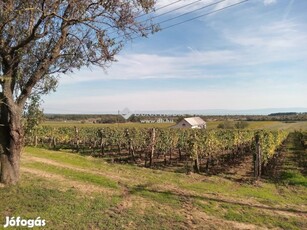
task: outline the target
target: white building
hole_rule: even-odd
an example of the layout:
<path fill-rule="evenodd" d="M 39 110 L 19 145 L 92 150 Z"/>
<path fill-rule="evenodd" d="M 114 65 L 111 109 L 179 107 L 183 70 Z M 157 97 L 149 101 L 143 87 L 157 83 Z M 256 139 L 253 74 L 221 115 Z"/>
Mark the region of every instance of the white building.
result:
<path fill-rule="evenodd" d="M 201 129 L 206 128 L 206 122 L 202 119 L 199 117 L 188 117 L 190 118 L 185 118 L 176 124 L 173 128 L 184 128 Z"/>

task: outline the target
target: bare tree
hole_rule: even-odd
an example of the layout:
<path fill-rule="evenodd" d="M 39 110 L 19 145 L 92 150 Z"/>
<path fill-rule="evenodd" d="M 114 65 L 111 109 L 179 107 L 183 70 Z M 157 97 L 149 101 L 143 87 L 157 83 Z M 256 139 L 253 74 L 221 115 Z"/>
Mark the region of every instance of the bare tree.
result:
<path fill-rule="evenodd" d="M 121 49 L 126 41 L 135 36 L 145 36 L 156 29 L 150 20 L 144 20 L 144 15 L 152 11 L 156 0 L 30 0 L 7 0 L 0 2 L 0 124 L 0 163 L 1 171 L 0 182 L 7 184 L 16 184 L 19 179 L 20 155 L 23 142 L 23 131 L 21 119 L 24 106 L 28 98 L 34 94 L 46 94 L 56 86 L 58 74 L 70 72 L 81 67 L 94 65 L 106 68 L 115 60 L 115 56 Z"/>

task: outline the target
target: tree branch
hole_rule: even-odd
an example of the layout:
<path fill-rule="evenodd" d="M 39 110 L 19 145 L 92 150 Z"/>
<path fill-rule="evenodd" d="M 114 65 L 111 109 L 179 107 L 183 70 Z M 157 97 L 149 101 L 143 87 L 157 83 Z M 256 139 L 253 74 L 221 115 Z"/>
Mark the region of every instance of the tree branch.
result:
<path fill-rule="evenodd" d="M 65 42 L 66 39 L 68 34 L 68 30 L 69 28 L 65 21 L 62 21 L 61 30 L 61 35 L 57 42 L 53 48 L 50 57 L 45 57 L 45 60 L 44 60 L 40 63 L 36 69 L 35 73 L 32 75 L 26 84 L 16 102 L 19 107 L 23 107 L 27 99 L 36 83 L 46 74 L 50 66 L 56 59 L 56 58 L 60 52 L 61 48 Z M 69 5 L 68 5 L 64 13 L 64 14 L 67 12 Z"/>
<path fill-rule="evenodd" d="M 17 45 L 11 48 L 10 54 L 12 55 L 15 51 L 25 46 L 31 42 L 32 41 L 38 38 L 40 38 L 40 36 L 36 36 L 36 31 L 43 21 L 44 17 L 45 17 L 43 13 L 40 18 L 39 18 L 37 22 L 33 27 L 32 31 L 28 37 L 27 37 Z"/>

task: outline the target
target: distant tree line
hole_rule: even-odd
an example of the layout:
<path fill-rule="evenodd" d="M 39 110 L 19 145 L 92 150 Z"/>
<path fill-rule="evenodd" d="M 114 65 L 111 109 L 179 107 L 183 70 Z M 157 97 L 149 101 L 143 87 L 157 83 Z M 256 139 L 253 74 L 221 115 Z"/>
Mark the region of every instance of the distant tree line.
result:
<path fill-rule="evenodd" d="M 199 116 L 206 121 L 287 121 L 307 121 L 307 113 L 298 113 L 291 112 L 287 113 L 274 113 L 267 115 L 205 115 L 207 116 L 191 114 L 179 115 L 167 115 L 167 117 L 177 122 L 181 120 L 186 117 Z M 166 115 L 132 115 L 126 121 L 121 115 L 109 114 L 45 114 L 45 119 L 52 121 L 80 121 L 98 123 L 114 123 L 135 122 L 139 122 L 144 119 L 156 119 L 160 117 L 164 119 Z M 238 123 L 239 126 L 245 123 Z M 230 124 L 224 124 L 226 126 Z"/>
<path fill-rule="evenodd" d="M 45 119 L 51 121 L 78 121 L 83 122 L 102 123 L 123 123 L 127 121 L 120 115 L 108 114 L 45 114 Z"/>

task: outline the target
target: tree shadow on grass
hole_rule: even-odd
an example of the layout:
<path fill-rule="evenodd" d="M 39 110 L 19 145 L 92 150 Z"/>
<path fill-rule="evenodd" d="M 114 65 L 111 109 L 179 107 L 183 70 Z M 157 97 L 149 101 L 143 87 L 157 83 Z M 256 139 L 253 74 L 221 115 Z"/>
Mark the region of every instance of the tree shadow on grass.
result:
<path fill-rule="evenodd" d="M 262 210 L 280 211 L 294 213 L 303 215 L 307 215 L 307 211 L 297 210 L 292 208 L 288 208 L 272 207 L 263 205 L 246 203 L 241 202 L 237 201 L 229 200 L 221 198 L 211 197 L 205 195 L 201 195 L 189 194 L 182 191 L 178 191 L 166 190 L 165 191 L 148 188 L 148 184 L 144 184 L 142 185 L 138 185 L 133 187 L 128 191 L 132 194 L 138 194 L 142 193 L 147 192 L 158 194 L 162 195 L 160 196 L 171 197 L 169 196 L 175 197 L 179 200 L 196 199 L 207 201 L 212 201 L 225 204 L 235 205 L 239 205 L 245 207 L 254 208 Z"/>

